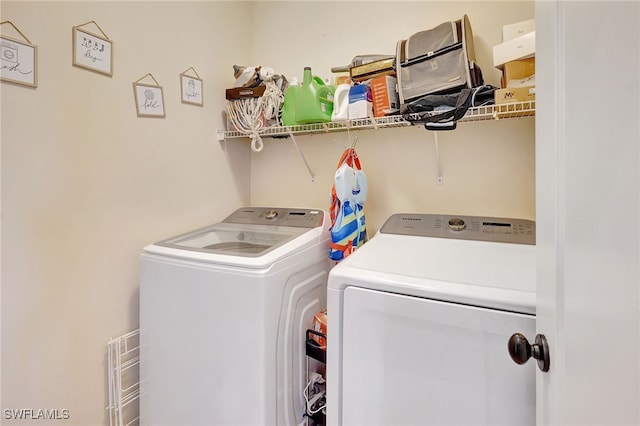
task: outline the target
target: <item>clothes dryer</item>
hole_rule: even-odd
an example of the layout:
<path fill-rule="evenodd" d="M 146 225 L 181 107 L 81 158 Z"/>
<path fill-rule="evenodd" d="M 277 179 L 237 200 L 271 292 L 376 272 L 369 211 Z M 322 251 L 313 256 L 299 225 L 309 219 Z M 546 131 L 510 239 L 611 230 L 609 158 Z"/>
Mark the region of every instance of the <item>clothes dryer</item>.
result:
<path fill-rule="evenodd" d="M 328 283 L 327 378 L 327 424 L 335 425 L 535 425 L 535 364 L 517 365 L 510 358 L 507 343 L 512 333 L 535 334 L 535 223 L 527 220 L 418 214 L 399 214 L 389 217 L 376 236 L 331 270 Z"/>
<path fill-rule="evenodd" d="M 290 425 L 303 423 L 305 410 L 303 396 L 306 368 L 304 335 L 315 314 L 326 306 L 326 284 L 331 264 L 328 258 L 330 221 L 323 210 L 276 208 L 241 208 L 219 223 L 145 247 L 140 259 L 140 424 L 152 426 L 173 425 Z"/>

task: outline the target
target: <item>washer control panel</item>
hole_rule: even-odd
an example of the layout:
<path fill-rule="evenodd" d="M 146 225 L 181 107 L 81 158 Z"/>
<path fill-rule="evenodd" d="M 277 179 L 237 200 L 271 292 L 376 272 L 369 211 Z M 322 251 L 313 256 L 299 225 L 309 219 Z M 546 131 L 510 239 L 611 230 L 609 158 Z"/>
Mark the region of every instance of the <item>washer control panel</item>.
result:
<path fill-rule="evenodd" d="M 268 207 L 248 207 L 238 209 L 222 221 L 224 223 L 249 224 L 281 226 L 311 228 L 322 226 L 324 218 L 324 211 L 315 209 L 276 208 Z"/>
<path fill-rule="evenodd" d="M 394 214 L 384 223 L 380 230 L 381 233 L 418 236 L 460 239 L 536 245 L 535 237 L 536 233 L 534 221 L 521 219 L 485 217 L 425 214 Z"/>

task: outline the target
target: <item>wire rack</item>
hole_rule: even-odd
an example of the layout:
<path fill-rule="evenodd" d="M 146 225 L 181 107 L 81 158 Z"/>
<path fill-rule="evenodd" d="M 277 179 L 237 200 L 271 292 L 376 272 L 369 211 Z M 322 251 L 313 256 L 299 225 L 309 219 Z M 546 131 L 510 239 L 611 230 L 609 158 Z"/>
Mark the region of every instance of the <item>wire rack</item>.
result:
<path fill-rule="evenodd" d="M 132 426 L 139 425 L 139 401 L 140 391 L 139 368 L 140 358 L 139 347 L 139 328 L 119 337 L 109 339 L 107 344 L 108 360 L 109 404 L 107 408 L 109 412 L 110 426 Z"/>
<path fill-rule="evenodd" d="M 383 128 L 404 127 L 412 126 L 411 122 L 407 121 L 400 115 L 390 116 L 322 123 L 288 126 L 273 126 L 262 129 L 259 134 L 263 137 L 286 137 L 290 135 L 324 133 Z M 535 116 L 535 101 L 483 106 L 470 108 L 462 119 L 457 122 L 480 121 L 519 118 Z M 222 135 L 222 139 L 243 138 L 248 135 L 236 130 L 219 131 Z"/>

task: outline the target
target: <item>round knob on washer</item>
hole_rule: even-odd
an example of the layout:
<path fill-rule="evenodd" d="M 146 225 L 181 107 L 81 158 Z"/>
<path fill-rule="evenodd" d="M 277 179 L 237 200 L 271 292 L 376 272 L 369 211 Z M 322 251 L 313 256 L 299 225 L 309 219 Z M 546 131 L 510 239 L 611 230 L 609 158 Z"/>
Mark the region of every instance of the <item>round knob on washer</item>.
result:
<path fill-rule="evenodd" d="M 275 220 L 278 215 L 278 214 L 277 210 L 269 210 L 265 212 L 265 218 L 269 220 Z"/>
<path fill-rule="evenodd" d="M 464 230 L 466 228 L 466 224 L 463 219 L 457 218 L 453 218 L 448 221 L 448 228 L 453 231 L 457 231 L 456 232 Z"/>

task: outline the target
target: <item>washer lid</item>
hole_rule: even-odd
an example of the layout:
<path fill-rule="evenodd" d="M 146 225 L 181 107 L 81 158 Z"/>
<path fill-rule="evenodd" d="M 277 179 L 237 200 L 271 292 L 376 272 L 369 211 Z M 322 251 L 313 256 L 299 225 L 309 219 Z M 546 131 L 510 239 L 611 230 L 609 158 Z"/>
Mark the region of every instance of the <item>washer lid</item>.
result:
<path fill-rule="evenodd" d="M 217 264 L 259 269 L 268 267 L 277 261 L 314 245 L 326 244 L 328 253 L 329 229 L 330 223 L 325 212 L 320 210 L 260 208 L 244 208 L 238 210 L 221 222 L 149 245 L 144 248 L 145 253 L 174 258 Z"/>
<path fill-rule="evenodd" d="M 197 252 L 222 254 L 234 256 L 253 257 L 261 256 L 281 245 L 308 231 L 304 228 L 284 227 L 271 227 L 247 224 L 220 223 L 156 243 L 156 245 Z"/>

